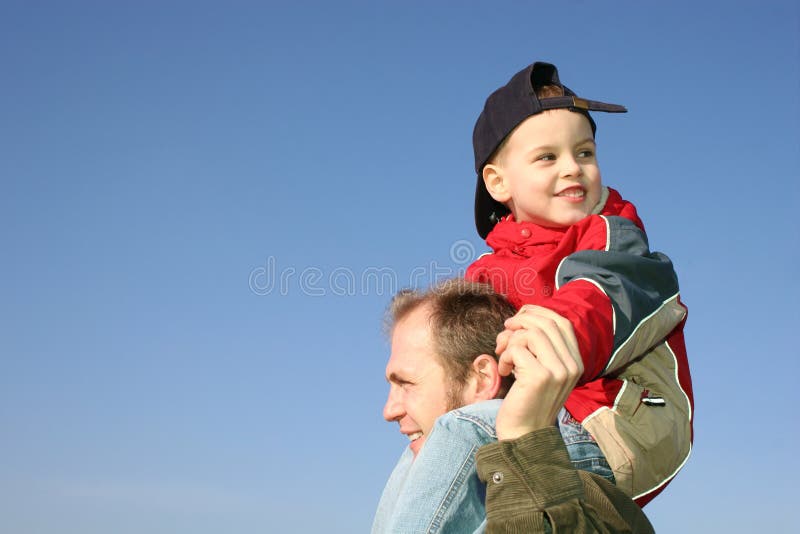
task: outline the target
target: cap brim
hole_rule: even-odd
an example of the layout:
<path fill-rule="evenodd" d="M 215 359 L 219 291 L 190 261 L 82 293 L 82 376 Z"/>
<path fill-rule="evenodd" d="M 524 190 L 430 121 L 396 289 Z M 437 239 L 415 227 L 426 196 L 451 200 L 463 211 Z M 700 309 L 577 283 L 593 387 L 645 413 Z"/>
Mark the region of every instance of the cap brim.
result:
<path fill-rule="evenodd" d="M 576 96 L 559 96 L 538 99 L 542 110 L 570 108 L 587 111 L 596 111 L 614 113 L 626 113 L 628 109 L 621 105 L 606 103 L 598 101 L 584 99 Z"/>

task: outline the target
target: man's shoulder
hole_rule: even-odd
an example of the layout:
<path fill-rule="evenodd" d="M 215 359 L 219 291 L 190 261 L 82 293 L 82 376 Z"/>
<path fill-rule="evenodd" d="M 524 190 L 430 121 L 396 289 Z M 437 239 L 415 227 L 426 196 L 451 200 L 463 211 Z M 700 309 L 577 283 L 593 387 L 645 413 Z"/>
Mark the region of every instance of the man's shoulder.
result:
<path fill-rule="evenodd" d="M 438 418 L 434 426 L 435 431 L 455 433 L 466 433 L 478 436 L 482 439 L 496 440 L 495 421 L 502 399 L 493 399 L 463 406 L 444 414 Z"/>
<path fill-rule="evenodd" d="M 469 417 L 474 416 L 491 418 L 493 422 L 498 411 L 503 399 L 492 399 L 489 400 L 477 402 L 463 406 L 447 413 L 463 417 Z"/>

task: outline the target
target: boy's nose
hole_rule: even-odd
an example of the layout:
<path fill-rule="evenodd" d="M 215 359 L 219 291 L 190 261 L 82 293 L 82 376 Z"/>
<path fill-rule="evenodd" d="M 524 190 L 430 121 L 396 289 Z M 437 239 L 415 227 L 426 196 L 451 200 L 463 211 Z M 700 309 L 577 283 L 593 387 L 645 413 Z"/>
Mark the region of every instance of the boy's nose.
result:
<path fill-rule="evenodd" d="M 574 157 L 570 156 L 565 156 L 562 158 L 562 162 L 560 170 L 560 176 L 563 178 L 575 178 L 579 177 L 582 173 L 581 167 Z"/>

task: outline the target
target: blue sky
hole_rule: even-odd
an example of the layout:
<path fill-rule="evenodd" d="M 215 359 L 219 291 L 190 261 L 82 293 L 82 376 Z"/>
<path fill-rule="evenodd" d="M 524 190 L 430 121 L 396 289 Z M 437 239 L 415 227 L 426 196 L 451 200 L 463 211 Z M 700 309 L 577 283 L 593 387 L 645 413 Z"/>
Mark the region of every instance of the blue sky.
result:
<path fill-rule="evenodd" d="M 690 314 L 686 331 L 696 397 L 696 445 L 691 460 L 667 490 L 645 509 L 659 532 L 741 532 L 782 530 L 795 503 L 796 386 L 800 243 L 797 207 L 800 158 L 800 10 L 796 2 L 654 2 L 573 0 L 564 2 L 7 2 L 0 3 L 0 147 L 0 531 L 18 534 L 73 533 L 364 532 L 404 438 L 380 417 L 387 389 L 382 373 L 389 351 L 381 332 L 381 315 L 394 290 L 459 273 L 471 257 L 486 250 L 473 228 L 471 130 L 486 96 L 524 66 L 539 58 L 557 63 L 565 83 L 585 96 L 627 105 L 628 115 L 598 115 L 598 153 L 605 181 L 638 205 L 653 247 L 674 259 Z"/>

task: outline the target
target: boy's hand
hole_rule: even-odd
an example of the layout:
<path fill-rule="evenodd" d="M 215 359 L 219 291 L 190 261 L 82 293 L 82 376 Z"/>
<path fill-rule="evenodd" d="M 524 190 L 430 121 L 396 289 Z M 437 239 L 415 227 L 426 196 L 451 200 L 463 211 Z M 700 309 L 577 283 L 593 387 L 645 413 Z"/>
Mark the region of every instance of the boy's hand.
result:
<path fill-rule="evenodd" d="M 505 336 L 504 349 L 499 361 L 500 374 L 506 376 L 513 371 L 516 379 L 502 403 L 496 421 L 497 437 L 502 440 L 514 439 L 533 431 L 552 425 L 559 411 L 581 375 L 581 368 L 577 365 L 571 347 L 577 346 L 571 324 L 563 327 L 552 321 L 533 329 L 518 329 Z"/>
<path fill-rule="evenodd" d="M 525 329 L 539 334 L 530 340 L 535 343 L 535 339 L 542 339 L 543 335 L 553 344 L 560 348 L 565 345 L 566 350 L 579 368 L 579 378 L 584 373 L 584 365 L 579 350 L 578 345 L 571 322 L 566 318 L 547 308 L 529 304 L 521 307 L 517 314 L 505 321 L 506 329 L 497 336 L 496 354 L 500 356 L 504 353 L 509 342 L 515 332 Z M 534 355 L 538 355 L 535 345 L 529 348 Z"/>

